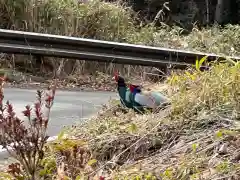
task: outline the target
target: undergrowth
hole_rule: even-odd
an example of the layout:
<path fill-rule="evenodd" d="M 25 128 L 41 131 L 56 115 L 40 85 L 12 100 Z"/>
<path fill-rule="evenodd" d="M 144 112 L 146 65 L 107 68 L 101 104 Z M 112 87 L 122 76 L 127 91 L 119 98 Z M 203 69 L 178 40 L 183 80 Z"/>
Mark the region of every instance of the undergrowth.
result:
<path fill-rule="evenodd" d="M 189 35 L 185 36 L 182 28 L 175 26 L 173 27 L 163 24 L 159 27 L 155 27 L 153 22 L 146 25 L 136 24 L 136 16 L 129 6 L 127 7 L 119 3 L 109 3 L 96 0 L 91 1 L 59 0 L 20 0 L 16 2 L 12 0 L 7 1 L 1 0 L 0 5 L 2 28 L 38 32 L 63 35 L 82 37 L 105 40 L 123 42 L 128 42 L 136 44 L 141 44 L 166 47 L 197 50 L 205 52 L 229 54 L 239 54 L 239 25 L 228 25 L 222 28 L 216 25 L 210 28 L 203 28 L 200 30 L 196 27 L 194 27 Z"/>
<path fill-rule="evenodd" d="M 142 20 L 137 19 L 135 14 L 131 8 L 117 2 L 113 3 L 104 2 L 99 0 L 88 1 L 64 0 L 20 0 L 16 1 L 12 0 L 0 0 L 0 12 L 1 28 L 29 31 L 89 38 L 130 43 L 190 50 L 229 55 L 239 55 L 239 25 L 228 25 L 225 27 L 215 26 L 208 28 L 203 28 L 200 30 L 196 27 L 187 35 L 183 33 L 184 29 L 176 26 L 171 27 L 162 23 L 160 27 L 155 27 L 153 22 L 146 25 L 136 23 Z M 19 66 L 32 73 L 41 72 L 40 74 L 47 74 L 50 72 L 54 74 L 54 78 L 58 78 L 65 77 L 70 74 L 81 76 L 78 74 L 93 74 L 97 71 L 111 74 L 115 65 L 95 62 L 67 60 L 52 58 L 45 58 L 44 62 L 45 68 L 42 68 L 41 63 L 37 63 L 35 58 L 27 56 L 12 56 L 6 59 L 5 63 L 10 68 L 18 68 Z M 133 74 L 137 74 L 150 71 L 149 68 L 141 68 L 123 65 L 116 66 L 130 76 Z M 40 68 L 40 71 L 36 71 L 35 68 Z M 75 78 L 76 81 L 81 81 Z"/>
<path fill-rule="evenodd" d="M 240 178 L 240 168 L 239 164 L 240 158 L 240 106 L 239 102 L 240 92 L 240 64 L 229 60 L 220 63 L 214 62 L 209 71 L 201 71 L 191 68 L 179 74 L 174 73 L 167 80 L 165 86 L 161 84 L 156 84 L 152 85 L 152 90 L 159 91 L 163 93 L 171 99 L 171 104 L 163 110 L 153 113 L 149 113 L 142 115 L 129 110 L 123 110 L 119 105 L 117 100 L 112 100 L 110 104 L 102 109 L 97 116 L 83 123 L 78 126 L 63 130 L 59 135 L 58 140 L 48 145 L 49 147 L 46 160 L 50 157 L 51 161 L 55 158 L 55 163 L 53 167 L 62 164 L 66 164 L 62 174 L 71 178 L 69 179 L 88 179 L 103 179 L 177 179 L 181 180 L 190 179 L 222 179 L 226 178 L 236 180 Z M 81 153 L 77 154 L 81 157 L 78 161 L 73 147 L 81 147 Z M 48 176 L 52 173 L 45 172 Z M 57 172 L 56 167 L 54 172 Z M 82 165 L 75 165 L 78 163 Z"/>
<path fill-rule="evenodd" d="M 46 120 L 43 121 L 36 104 L 35 109 L 37 117 L 36 121 L 30 121 L 29 129 L 14 116 L 12 106 L 7 102 L 7 109 L 8 116 L 2 118 L 1 145 L 8 149 L 12 147 L 13 151 L 8 152 L 16 158 L 17 162 L 10 165 L 7 170 L 0 175 L 6 179 L 16 178 L 25 179 L 98 179 L 186 179 L 222 179 L 227 178 L 237 180 L 240 176 L 240 169 L 239 165 L 240 157 L 240 103 L 240 66 L 239 62 L 228 60 L 221 62 L 213 62 L 209 71 L 200 71 L 200 65 L 204 62 L 204 58 L 196 62 L 196 68 L 190 68 L 182 72 L 174 73 L 166 80 L 165 84 L 152 84 L 151 90 L 161 92 L 170 98 L 171 104 L 166 107 L 153 113 L 137 114 L 131 110 L 122 109 L 118 100 L 112 100 L 110 104 L 105 106 L 97 115 L 88 121 L 76 126 L 63 130 L 55 141 L 46 143 Z M 29 117 L 30 108 L 26 106 L 25 116 Z M 44 123 L 43 127 L 31 122 Z M 55 96 L 47 96 L 47 102 Z M 28 139 L 35 145 L 29 144 Z M 143 91 L 150 91 L 147 87 Z"/>
<path fill-rule="evenodd" d="M 10 143 L 19 140 L 18 131 L 12 132 L 12 128 L 5 128 L 2 134 L 1 144 L 13 146 L 18 154 L 17 159 L 20 163 L 10 165 L 7 173 L 1 174 L 4 179 L 15 177 L 29 179 L 37 175 L 39 179 L 83 179 L 88 177 L 102 179 L 184 179 L 240 179 L 240 158 L 240 132 L 240 64 L 229 60 L 221 63 L 213 63 L 210 70 L 204 72 L 191 68 L 181 73 L 174 73 L 168 78 L 164 87 L 160 84 L 156 84 L 151 88 L 162 92 L 171 99 L 171 105 L 162 111 L 140 115 L 128 110 L 123 111 L 116 100 L 108 106 L 104 107 L 98 115 L 87 122 L 60 134 L 57 141 L 47 144 L 44 148 L 44 154 L 42 154 L 43 147 L 46 143 L 45 139 L 38 138 L 40 134 L 47 138 L 46 134 L 38 130 L 35 134 L 35 126 L 31 125 L 29 132 L 12 113 L 11 105 L 7 103 L 8 107 L 9 118 L 1 117 L 1 121 L 7 123 L 8 127 L 17 128 L 12 121 L 16 122 L 24 135 L 20 141 L 26 144 L 22 146 Z M 136 25 L 131 9 L 115 4 L 96 1 L 89 1 L 85 3 L 78 3 L 78 1 L 48 0 L 8 1 L 0 0 L 1 24 L 2 28 L 14 29 L 99 39 L 174 48 L 184 49 L 229 55 L 239 55 L 239 25 L 229 25 L 223 28 L 217 26 L 207 29 L 199 30 L 195 27 L 189 35 L 183 35 L 181 28 L 164 25 L 160 27 L 155 27 L 150 24 L 145 26 Z M 66 61 L 71 68 L 69 72 L 78 68 L 85 73 L 84 69 L 90 68 L 93 72 L 98 71 L 112 72 L 113 66 L 102 65 L 83 62 L 79 63 L 70 61 Z M 34 136 L 35 150 L 27 141 Z M 123 71 L 132 73 L 132 67 L 127 67 Z M 56 63 L 55 70 L 66 66 Z M 33 163 L 30 157 L 33 153 L 35 159 Z M 42 148 L 37 149 L 39 140 Z"/>

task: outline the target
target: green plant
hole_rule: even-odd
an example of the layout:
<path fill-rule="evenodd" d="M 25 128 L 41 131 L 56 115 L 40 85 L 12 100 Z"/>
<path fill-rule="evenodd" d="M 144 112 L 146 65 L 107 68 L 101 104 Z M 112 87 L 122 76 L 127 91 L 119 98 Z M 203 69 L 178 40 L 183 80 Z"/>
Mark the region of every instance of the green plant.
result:
<path fill-rule="evenodd" d="M 85 3 L 81 3 L 75 0 L 20 0 L 16 1 L 12 0 L 7 1 L 3 0 L 0 0 L 0 11 L 4 15 L 0 17 L 2 28 L 19 30 L 44 33 L 63 35 L 97 39 L 122 42 L 126 40 L 126 34 L 129 34 L 135 31 L 134 20 L 132 16 L 133 12 L 131 9 L 118 3 L 112 3 L 104 2 L 99 0 L 89 1 Z M 103 63 L 83 61 L 79 62 L 71 61 L 69 59 L 67 70 L 68 74 L 72 72 L 79 73 L 93 73 L 97 71 L 109 71 L 110 66 Z M 19 59 L 16 55 L 13 61 L 15 67 L 20 64 L 22 67 L 26 66 L 25 69 L 31 70 L 33 73 L 35 67 L 40 68 L 39 65 L 43 63 L 42 71 L 47 68 L 50 68 L 56 71 L 60 65 L 60 61 L 53 58 L 44 58 L 42 62 L 36 62 L 35 58 L 23 57 L 26 61 L 22 61 L 22 58 Z M 61 63 L 65 66 L 65 62 Z"/>
<path fill-rule="evenodd" d="M 75 140 L 62 138 L 54 142 L 49 144 L 50 153 L 56 154 L 54 159 L 62 159 L 57 164 L 58 168 L 62 166 L 61 165 L 63 162 L 65 168 L 63 169 L 62 170 L 64 174 L 67 178 L 74 179 L 81 177 L 79 176 L 83 177 L 86 175 L 84 171 L 87 166 L 89 167 L 94 166 L 97 162 L 97 160 L 93 158 L 91 153 L 85 141 L 79 140 Z M 56 171 L 55 167 L 54 170 Z"/>
<path fill-rule="evenodd" d="M 12 180 L 14 177 L 9 174 L 10 173 L 4 172 L 0 172 L 0 179 L 5 180 Z"/>
<path fill-rule="evenodd" d="M 236 94 L 239 94 L 239 86 L 240 82 L 238 76 L 239 78 L 240 69 L 238 64 L 233 65 L 227 61 L 221 63 L 213 62 L 211 66 L 211 71 L 200 72 L 197 70 L 189 74 L 180 74 L 182 75 L 173 74 L 173 76 L 168 79 L 169 84 L 173 87 L 174 92 L 178 91 L 179 92 L 172 96 L 172 101 L 174 108 L 175 113 L 185 113 L 185 115 L 192 115 L 205 109 L 210 109 L 214 107 L 219 109 L 223 108 L 229 108 L 231 105 L 236 111 L 239 107 L 239 96 Z"/>
<path fill-rule="evenodd" d="M 202 57 L 199 61 L 197 58 L 195 66 L 197 71 L 200 71 L 200 69 L 202 66 L 202 65 L 206 60 L 208 56 L 206 56 Z"/>
<path fill-rule="evenodd" d="M 39 176 L 45 178 L 52 177 L 54 173 L 56 173 L 57 166 L 55 157 L 51 156 L 47 156 L 43 158 L 40 165 L 41 167 L 41 169 L 39 171 Z"/>
<path fill-rule="evenodd" d="M 224 162 L 220 162 L 216 167 L 216 170 L 221 173 L 226 174 L 230 172 L 231 171 L 231 167 L 232 169 L 233 167 L 231 163 L 227 161 L 222 161 Z"/>
<path fill-rule="evenodd" d="M 93 170 L 90 176 L 94 175 L 95 169 L 99 164 L 103 164 L 100 168 L 113 179 L 142 179 L 153 178 L 171 180 L 179 179 L 183 180 L 188 179 L 207 179 L 207 177 L 215 177 L 224 175 L 215 171 L 209 171 L 209 169 L 214 169 L 215 165 L 224 158 L 236 165 L 238 161 L 234 161 L 234 152 L 238 152 L 238 134 L 235 129 L 238 124 L 238 120 L 236 114 L 238 106 L 237 93 L 239 93 L 239 65 L 228 61 L 218 62 L 213 62 L 209 71 L 200 71 L 203 61 L 199 60 L 197 68 L 193 67 L 184 71 L 174 72 L 169 78 L 168 84 L 150 84 L 154 90 L 162 92 L 162 86 L 166 86 L 166 95 L 171 98 L 171 104 L 164 110 L 154 113 L 150 113 L 142 115 L 129 111 L 124 113 L 117 107 L 117 103 L 113 103 L 104 107 L 96 117 L 94 117 L 87 122 L 76 127 L 68 136 L 70 137 L 75 136 L 87 142 L 88 147 L 91 151 L 92 155 L 97 161 L 96 166 L 92 166 Z M 219 143 L 227 144 L 227 153 L 220 153 L 216 155 L 216 151 L 219 150 Z M 229 169 L 229 176 L 237 171 L 234 167 Z M 147 176 L 148 173 L 155 177 Z"/>
<path fill-rule="evenodd" d="M 199 144 L 194 143 L 193 145 L 192 143 L 192 149 L 194 153 L 196 152 L 198 147 L 199 147 Z"/>
<path fill-rule="evenodd" d="M 159 175 L 164 179 L 169 179 L 169 180 L 173 179 L 174 175 L 174 170 L 171 168 L 167 168 L 164 172 Z"/>

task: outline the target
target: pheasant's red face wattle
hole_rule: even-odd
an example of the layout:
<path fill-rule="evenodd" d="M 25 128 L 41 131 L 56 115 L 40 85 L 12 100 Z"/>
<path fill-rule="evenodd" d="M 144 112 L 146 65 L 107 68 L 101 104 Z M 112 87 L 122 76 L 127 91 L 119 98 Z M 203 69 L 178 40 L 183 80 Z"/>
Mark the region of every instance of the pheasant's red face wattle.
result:
<path fill-rule="evenodd" d="M 119 73 L 116 71 L 115 70 L 114 76 L 116 83 L 118 81 L 119 77 Z"/>
<path fill-rule="evenodd" d="M 132 93 L 134 90 L 134 85 L 130 84 L 129 88 Z"/>

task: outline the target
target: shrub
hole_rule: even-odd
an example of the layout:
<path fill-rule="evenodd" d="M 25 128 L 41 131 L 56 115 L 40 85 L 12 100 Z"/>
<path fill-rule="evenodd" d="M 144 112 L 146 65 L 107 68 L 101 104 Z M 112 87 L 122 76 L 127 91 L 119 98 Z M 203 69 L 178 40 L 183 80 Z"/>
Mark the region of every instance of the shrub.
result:
<path fill-rule="evenodd" d="M 19 162 L 14 163 L 9 166 L 8 172 L 16 179 L 21 178 L 32 180 L 38 178 L 38 169 L 41 162 L 44 156 L 44 147 L 47 141 L 48 137 L 46 131 L 48 126 L 50 109 L 52 107 L 55 94 L 55 84 L 46 94 L 44 97 L 42 90 L 37 92 L 37 101 L 34 106 L 33 110 L 28 104 L 23 112 L 28 121 L 28 126 L 24 125 L 24 121 L 18 118 L 14 112 L 12 104 L 8 101 L 6 102 L 6 106 L 4 106 L 3 101 L 4 96 L 3 93 L 3 87 L 4 81 L 2 78 L 0 88 L 0 133 L 0 143 L 7 152 Z M 45 113 L 43 110 L 45 107 Z"/>
<path fill-rule="evenodd" d="M 240 81 L 239 77 L 240 73 L 240 63 L 238 62 L 227 61 L 223 63 L 214 62 L 212 66 L 210 71 L 203 71 L 205 72 L 197 71 L 192 72 L 190 71 L 185 71 L 185 73 L 180 75 L 174 74 L 169 78 L 169 82 L 173 88 L 173 94 L 176 93 L 176 94 L 172 96 L 172 101 L 174 108 L 174 113 L 182 115 L 183 113 L 186 117 L 190 117 L 197 113 L 214 109 L 223 111 L 227 109 L 232 109 L 232 113 L 239 112 L 240 103 Z"/>

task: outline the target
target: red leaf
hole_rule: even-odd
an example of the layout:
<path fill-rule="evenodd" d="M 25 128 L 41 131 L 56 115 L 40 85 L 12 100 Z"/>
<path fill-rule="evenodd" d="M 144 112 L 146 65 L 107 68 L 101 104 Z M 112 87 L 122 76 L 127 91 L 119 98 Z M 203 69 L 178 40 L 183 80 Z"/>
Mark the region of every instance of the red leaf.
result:
<path fill-rule="evenodd" d="M 104 180 L 105 178 L 106 177 L 100 176 L 99 180 Z"/>

